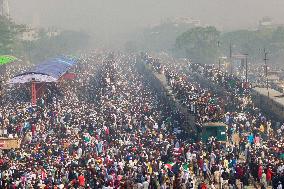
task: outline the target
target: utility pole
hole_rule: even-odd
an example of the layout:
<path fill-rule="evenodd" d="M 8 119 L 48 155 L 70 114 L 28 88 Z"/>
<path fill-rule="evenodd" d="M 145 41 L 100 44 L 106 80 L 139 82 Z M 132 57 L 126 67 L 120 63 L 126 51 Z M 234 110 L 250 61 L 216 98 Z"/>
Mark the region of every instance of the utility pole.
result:
<path fill-rule="evenodd" d="M 221 71 L 221 63 L 220 58 L 219 56 L 218 65 L 218 69 L 220 73 Z"/>
<path fill-rule="evenodd" d="M 248 80 L 248 54 L 244 54 L 245 56 L 245 81 L 247 84 Z"/>
<path fill-rule="evenodd" d="M 232 56 L 232 45 L 230 41 L 229 51 L 230 55 L 229 54 L 230 60 L 230 72 L 232 76 L 233 73 L 233 69 Z"/>
<path fill-rule="evenodd" d="M 219 72 L 219 75 L 221 71 L 221 62 L 220 62 L 220 55 L 219 55 L 219 57 L 218 57 L 218 72 Z M 218 50 L 220 50 L 220 41 L 217 42 Z M 220 54 L 218 53 L 218 54 Z"/>
<path fill-rule="evenodd" d="M 265 69 L 266 82 L 266 86 L 268 94 L 268 98 L 269 96 L 269 89 L 268 74 L 268 67 L 267 63 L 268 59 L 267 57 L 268 53 L 264 47 L 264 55 Z"/>

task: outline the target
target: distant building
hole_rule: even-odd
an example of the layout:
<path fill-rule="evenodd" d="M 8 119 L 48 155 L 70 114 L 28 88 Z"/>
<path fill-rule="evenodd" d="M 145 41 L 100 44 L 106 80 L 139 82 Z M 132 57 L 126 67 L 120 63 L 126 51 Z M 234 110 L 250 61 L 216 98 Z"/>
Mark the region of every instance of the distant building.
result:
<path fill-rule="evenodd" d="M 196 27 L 201 26 L 201 21 L 196 19 L 193 19 L 189 17 L 177 17 L 170 20 L 173 22 L 179 24 L 190 24 L 195 26 Z"/>
<path fill-rule="evenodd" d="M 278 75 L 274 74 L 272 75 L 268 75 L 267 78 L 269 82 L 277 82 L 281 79 L 280 78 Z"/>
<path fill-rule="evenodd" d="M 36 29 L 29 28 L 27 31 L 23 32 L 21 37 L 20 38 L 24 41 L 34 41 L 38 39 L 39 37 L 39 31 L 40 30 Z"/>
<path fill-rule="evenodd" d="M 34 28 L 29 28 L 27 31 L 23 32 L 21 36 L 19 37 L 24 41 L 34 41 L 38 39 L 39 39 L 40 29 Z M 49 28 L 47 31 L 44 31 L 48 37 L 53 37 L 57 36 L 62 32 L 59 30 Z"/>
<path fill-rule="evenodd" d="M 51 37 L 55 37 L 59 35 L 60 35 L 61 31 L 53 28 L 49 28 L 47 31 L 47 36 Z"/>
<path fill-rule="evenodd" d="M 195 27 L 203 26 L 201 25 L 201 21 L 196 19 L 193 19 L 189 17 L 175 17 L 173 18 L 168 18 L 162 19 L 160 23 L 155 23 L 150 25 L 151 28 L 153 28 L 165 23 L 172 23 L 176 26 L 183 25 L 191 25 Z"/>
<path fill-rule="evenodd" d="M 258 23 L 258 28 L 257 28 L 258 30 L 265 29 L 274 29 L 278 27 L 283 27 L 284 25 L 282 24 L 272 22 L 274 21 L 269 17 L 265 17 L 261 19 Z"/>
<path fill-rule="evenodd" d="M 273 25 L 273 22 L 271 18 L 269 17 L 266 17 L 262 18 L 259 22 L 259 27 L 269 27 Z"/>

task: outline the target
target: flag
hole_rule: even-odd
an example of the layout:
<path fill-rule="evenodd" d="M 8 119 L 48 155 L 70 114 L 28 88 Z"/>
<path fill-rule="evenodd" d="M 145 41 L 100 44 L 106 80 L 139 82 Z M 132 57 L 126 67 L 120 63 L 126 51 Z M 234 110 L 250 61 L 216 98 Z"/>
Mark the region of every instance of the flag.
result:
<path fill-rule="evenodd" d="M 183 166 L 182 166 L 185 171 L 189 171 L 189 165 L 186 163 L 184 163 Z"/>
<path fill-rule="evenodd" d="M 170 169 L 170 171 L 175 163 L 171 162 L 170 162 L 166 164 L 165 163 L 165 168 Z"/>

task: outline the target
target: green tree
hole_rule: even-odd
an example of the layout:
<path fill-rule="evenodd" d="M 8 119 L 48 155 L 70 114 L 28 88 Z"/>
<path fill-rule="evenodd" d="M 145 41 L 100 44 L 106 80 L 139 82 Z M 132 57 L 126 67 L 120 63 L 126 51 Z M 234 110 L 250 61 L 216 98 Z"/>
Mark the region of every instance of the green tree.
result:
<path fill-rule="evenodd" d="M 253 31 L 245 30 L 240 30 L 224 33 L 221 35 L 220 40 L 222 43 L 222 51 L 224 55 L 229 55 L 229 47 L 230 42 L 233 46 L 233 53 L 248 53 L 252 61 L 257 62 L 261 62 L 263 58 L 263 49 L 266 48 L 270 53 L 270 58 L 271 62 L 280 62 L 283 56 L 282 54 L 284 49 L 284 27 L 279 27 L 277 28 L 265 28 L 258 30 Z"/>
<path fill-rule="evenodd" d="M 25 30 L 25 26 L 23 25 L 19 25 L 15 24 L 12 20 L 5 18 L 7 17 L 0 16 L 0 54 L 14 54 L 14 50 L 15 52 L 17 47 L 18 41 L 19 43 L 18 37 L 22 31 L 23 32 Z"/>
<path fill-rule="evenodd" d="M 284 57 L 283 53 L 284 51 L 284 27 L 270 28 L 262 28 L 258 30 L 238 30 L 229 32 L 221 33 L 217 31 L 214 27 L 205 27 L 207 28 L 197 27 L 199 28 L 194 28 L 178 36 L 176 40 L 174 52 L 176 56 L 190 58 L 193 62 L 207 63 L 211 63 L 215 62 L 218 56 L 229 56 L 229 49 L 230 43 L 232 46 L 233 54 L 237 53 L 248 53 L 250 58 L 250 62 L 263 62 L 263 49 L 266 48 L 269 53 L 269 62 L 274 63 L 282 64 Z M 220 47 L 216 47 L 219 40 L 221 44 Z"/>
<path fill-rule="evenodd" d="M 214 63 L 218 55 L 218 48 L 217 46 L 218 40 L 220 36 L 220 32 L 214 27 L 209 26 L 211 27 L 197 27 L 183 33 L 179 36 L 177 37 L 175 47 L 175 52 L 177 56 L 185 57 L 190 59 L 195 62 L 203 63 L 207 64 Z"/>

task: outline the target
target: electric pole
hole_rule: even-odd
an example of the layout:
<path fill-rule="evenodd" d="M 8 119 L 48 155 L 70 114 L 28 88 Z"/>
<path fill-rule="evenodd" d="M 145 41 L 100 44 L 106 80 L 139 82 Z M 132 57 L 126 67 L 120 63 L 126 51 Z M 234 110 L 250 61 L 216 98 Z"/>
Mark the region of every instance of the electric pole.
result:
<path fill-rule="evenodd" d="M 248 80 L 248 54 L 244 54 L 245 56 L 245 81 L 247 84 Z"/>
<path fill-rule="evenodd" d="M 219 54 L 218 61 L 218 69 L 220 75 L 221 69 L 221 65 L 220 58 L 220 54 L 218 53 Z M 217 42 L 218 50 L 220 50 L 220 41 Z"/>
<path fill-rule="evenodd" d="M 265 69 L 266 82 L 266 86 L 268 94 L 268 98 L 269 96 L 269 89 L 268 74 L 268 67 L 267 63 L 268 59 L 267 57 L 268 53 L 264 47 L 264 55 Z"/>
<path fill-rule="evenodd" d="M 229 54 L 230 60 L 230 70 L 232 76 L 233 73 L 233 69 L 232 56 L 232 45 L 230 41 L 229 51 L 230 55 Z"/>

